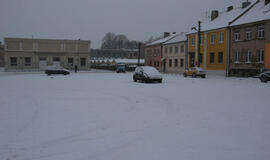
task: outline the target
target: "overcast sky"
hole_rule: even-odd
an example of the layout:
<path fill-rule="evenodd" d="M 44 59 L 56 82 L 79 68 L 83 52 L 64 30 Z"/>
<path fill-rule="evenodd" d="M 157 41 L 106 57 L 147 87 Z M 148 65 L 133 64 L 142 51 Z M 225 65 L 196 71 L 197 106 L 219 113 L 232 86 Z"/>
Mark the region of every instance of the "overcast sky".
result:
<path fill-rule="evenodd" d="M 117 34 L 125 34 L 131 40 L 136 40 L 145 41 L 151 36 L 160 36 L 164 31 L 170 32 L 177 31 L 175 32 L 188 31 L 192 26 L 197 24 L 198 19 L 204 18 L 207 10 L 209 12 L 214 9 L 225 10 L 228 5 L 240 6 L 244 0 L 0 0 L 0 41 L 4 42 L 2 38 L 7 37 L 36 38 L 63 39 L 81 39 L 92 40 L 91 48 L 100 48 L 102 37 L 108 32 L 114 32 Z"/>

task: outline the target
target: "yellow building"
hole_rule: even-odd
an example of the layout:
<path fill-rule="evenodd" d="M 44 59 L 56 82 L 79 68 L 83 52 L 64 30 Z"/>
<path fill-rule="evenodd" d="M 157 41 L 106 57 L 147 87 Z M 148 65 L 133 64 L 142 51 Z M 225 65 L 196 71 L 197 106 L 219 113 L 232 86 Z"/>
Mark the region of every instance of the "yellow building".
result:
<path fill-rule="evenodd" d="M 193 30 L 187 34 L 188 40 L 188 66 L 190 67 L 199 65 L 202 68 L 209 71 L 211 70 L 216 71 L 226 71 L 228 65 L 227 58 L 229 54 L 230 34 L 229 25 L 243 14 L 248 11 L 251 6 L 251 2 L 244 2 L 241 7 L 235 9 L 231 6 L 227 8 L 227 11 L 221 12 L 215 10 L 211 12 L 211 18 L 206 20 L 201 23 L 201 31 L 200 54 L 197 53 L 198 41 L 198 36 L 197 31 Z"/>

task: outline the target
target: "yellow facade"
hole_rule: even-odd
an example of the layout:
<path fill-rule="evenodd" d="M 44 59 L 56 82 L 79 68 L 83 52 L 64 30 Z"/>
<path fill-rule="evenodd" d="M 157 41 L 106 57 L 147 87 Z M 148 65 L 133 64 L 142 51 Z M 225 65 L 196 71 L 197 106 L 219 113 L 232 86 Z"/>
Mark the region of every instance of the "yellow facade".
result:
<path fill-rule="evenodd" d="M 206 69 L 209 70 L 226 70 L 227 56 L 227 29 L 219 29 L 221 30 L 210 31 L 206 33 L 207 40 L 206 47 Z M 211 57 L 211 53 L 212 55 L 214 57 Z"/>
<path fill-rule="evenodd" d="M 195 64 L 192 63 L 195 63 L 199 62 L 199 58 L 197 53 L 198 51 L 198 44 L 197 46 L 198 42 L 198 37 L 197 33 L 192 34 L 188 35 L 188 66 L 191 67 Z M 202 42 L 200 46 L 200 50 L 201 58 L 202 62 L 200 63 L 200 67 L 205 69 L 205 57 L 204 59 L 205 55 L 204 53 L 205 51 L 205 43 L 206 45 L 205 40 L 206 38 L 204 33 L 202 33 L 201 36 L 201 42 Z M 193 44 L 192 42 L 193 40 Z"/>
<path fill-rule="evenodd" d="M 206 69 L 207 70 L 226 70 L 227 56 L 227 46 L 228 48 L 227 39 L 227 34 L 228 32 L 226 28 L 222 28 L 224 29 L 214 30 L 201 33 L 202 43 L 200 47 L 200 51 L 202 62 L 199 67 Z M 192 34 L 188 35 L 188 66 L 192 68 L 193 62 L 192 63 L 193 57 L 195 62 L 195 63 L 199 61 L 199 58 L 197 52 L 197 48 L 198 38 L 197 33 Z M 191 42 L 194 41 L 194 43 Z"/>

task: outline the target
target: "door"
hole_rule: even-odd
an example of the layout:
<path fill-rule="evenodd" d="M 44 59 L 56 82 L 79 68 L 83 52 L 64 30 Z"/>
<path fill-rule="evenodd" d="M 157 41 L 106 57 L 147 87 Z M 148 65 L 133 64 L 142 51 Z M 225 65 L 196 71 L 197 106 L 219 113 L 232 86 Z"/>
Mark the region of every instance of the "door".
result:
<path fill-rule="evenodd" d="M 58 57 L 54 57 L 53 60 L 53 65 L 57 67 L 60 67 L 60 58 Z"/>
<path fill-rule="evenodd" d="M 47 61 L 45 60 L 40 60 L 39 63 L 39 69 L 41 70 L 45 70 L 47 66 Z"/>
<path fill-rule="evenodd" d="M 190 52 L 189 55 L 189 67 L 194 67 L 195 63 L 195 53 L 194 52 Z"/>

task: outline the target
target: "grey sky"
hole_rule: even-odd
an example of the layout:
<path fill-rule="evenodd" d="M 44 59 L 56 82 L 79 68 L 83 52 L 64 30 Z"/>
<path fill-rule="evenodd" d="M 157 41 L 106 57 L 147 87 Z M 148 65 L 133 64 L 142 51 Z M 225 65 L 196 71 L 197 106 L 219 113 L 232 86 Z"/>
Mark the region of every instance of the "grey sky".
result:
<path fill-rule="evenodd" d="M 214 9 L 225 10 L 227 6 L 232 5 L 239 6 L 244 0 L 0 0 L 0 39 L 3 43 L 3 37 L 8 37 L 39 38 L 68 39 L 86 39 L 92 41 L 92 48 L 96 48 L 100 47 L 103 36 L 108 32 L 114 32 L 117 34 L 125 34 L 131 40 L 146 40 L 151 36 L 159 36 L 165 31 L 173 32 L 174 31 L 179 32 L 188 30 L 197 23 L 198 19 L 203 18 L 206 11 L 210 11 Z"/>

